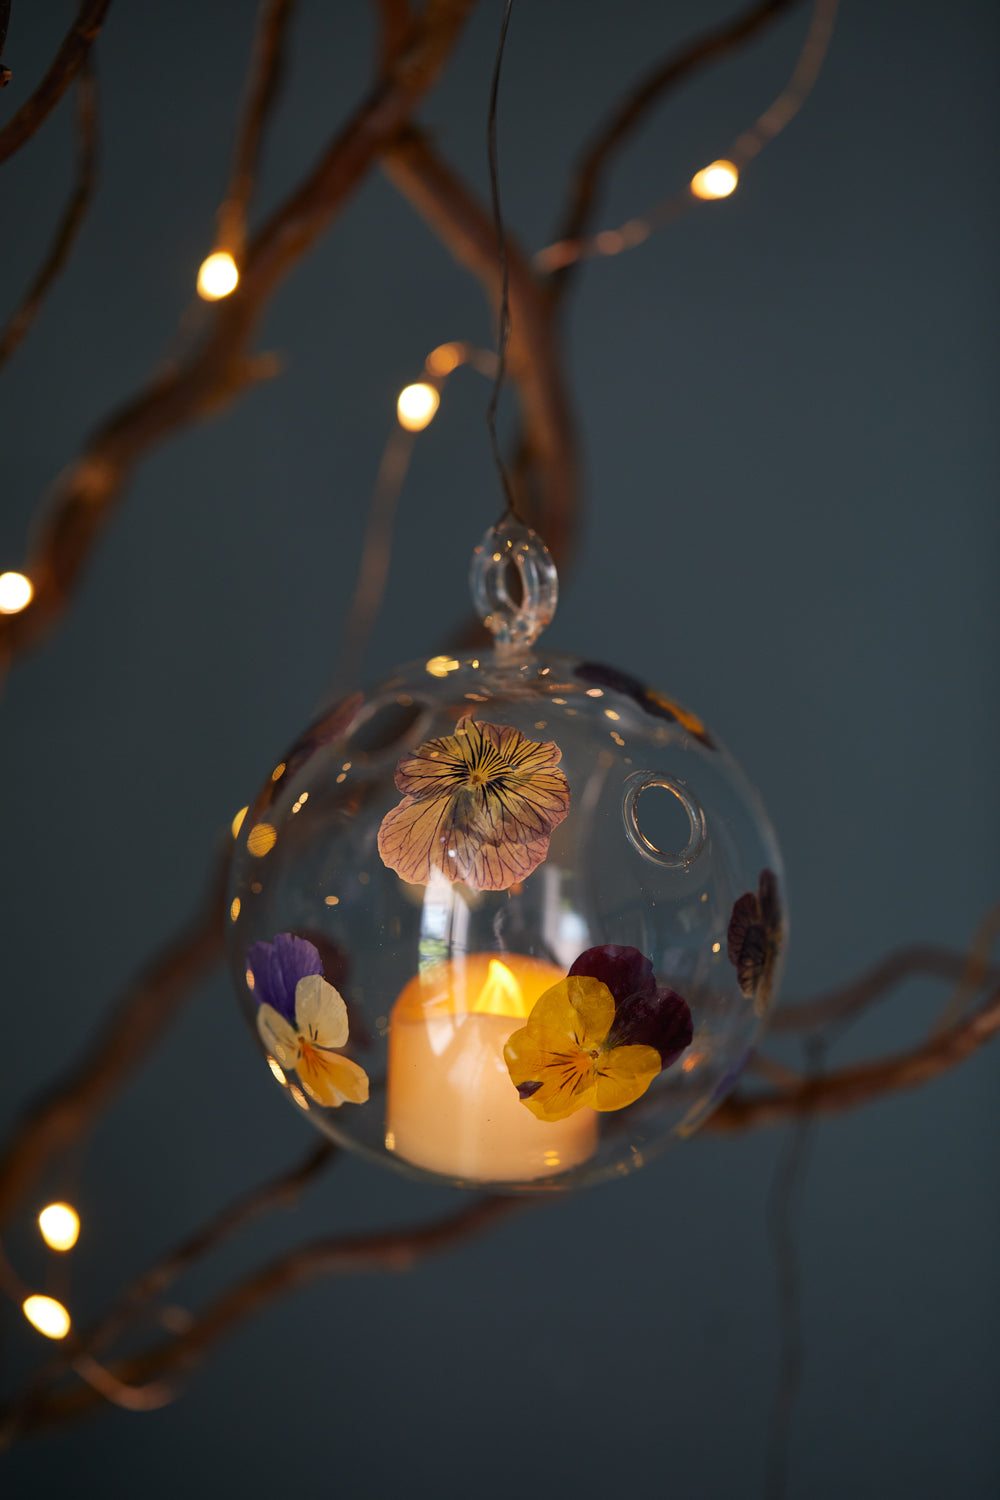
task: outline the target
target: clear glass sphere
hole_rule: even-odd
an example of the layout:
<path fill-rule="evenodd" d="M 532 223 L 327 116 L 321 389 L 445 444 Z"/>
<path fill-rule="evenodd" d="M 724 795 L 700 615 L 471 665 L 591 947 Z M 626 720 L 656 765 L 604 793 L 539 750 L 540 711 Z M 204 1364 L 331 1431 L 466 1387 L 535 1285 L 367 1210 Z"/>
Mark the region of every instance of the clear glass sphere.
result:
<path fill-rule="evenodd" d="M 752 1050 L 777 987 L 784 931 L 781 860 L 767 817 L 739 767 L 695 716 L 626 673 L 567 655 L 535 652 L 516 629 L 496 652 L 425 659 L 400 669 L 373 691 L 338 703 L 303 735 L 273 772 L 236 833 L 230 895 L 229 942 L 236 987 L 272 1072 L 298 1108 L 336 1141 L 401 1170 L 462 1186 L 534 1190 L 571 1187 L 633 1170 L 672 1139 L 689 1135 L 733 1085 Z M 551 584 L 543 568 L 508 611 L 521 617 Z"/>

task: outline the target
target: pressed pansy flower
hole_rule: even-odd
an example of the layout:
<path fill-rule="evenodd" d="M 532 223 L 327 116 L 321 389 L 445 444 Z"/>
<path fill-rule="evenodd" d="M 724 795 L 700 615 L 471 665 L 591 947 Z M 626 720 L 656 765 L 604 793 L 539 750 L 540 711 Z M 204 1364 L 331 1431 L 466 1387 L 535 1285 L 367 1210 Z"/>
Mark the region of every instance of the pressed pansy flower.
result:
<path fill-rule="evenodd" d="M 568 813 L 570 794 L 565 776 L 558 768 L 562 751 L 552 742 L 533 742 L 515 728 L 465 718 L 459 722 L 455 734 L 425 742 L 398 762 L 394 781 L 404 800 L 384 818 L 377 841 L 382 861 L 408 883 L 426 884 L 435 869 L 450 881 L 462 881 L 474 890 L 506 890 L 532 873 L 547 855 L 551 834 Z"/>
<path fill-rule="evenodd" d="M 566 979 L 554 986 L 536 1001 L 526 1025 L 511 1036 L 504 1049 L 505 1062 L 522 1102 L 539 1120 L 558 1121 L 585 1107 L 604 1112 L 622 1109 L 642 1096 L 658 1073 L 674 1061 L 693 1039 L 691 1013 L 685 1001 L 669 989 L 658 987 L 650 961 L 632 947 L 605 946 L 589 950 L 575 962 Z"/>
<path fill-rule="evenodd" d="M 740 990 L 746 997 L 755 999 L 755 1008 L 762 1012 L 769 1002 L 775 965 L 782 941 L 782 919 L 776 877 L 770 869 L 764 869 L 759 876 L 758 891 L 745 893 L 734 905 L 728 929 L 728 957 L 736 969 Z"/>
<path fill-rule="evenodd" d="M 363 1068 L 336 1051 L 348 1041 L 349 1027 L 346 1006 L 340 994 L 323 978 L 321 958 L 314 944 L 284 932 L 273 943 L 259 942 L 247 951 L 247 966 L 253 977 L 252 991 L 258 1003 L 257 1028 L 265 1047 L 285 1071 L 295 1070 L 306 1092 L 319 1104 L 336 1107 L 345 1102 L 364 1103 L 369 1095 L 369 1079 Z"/>

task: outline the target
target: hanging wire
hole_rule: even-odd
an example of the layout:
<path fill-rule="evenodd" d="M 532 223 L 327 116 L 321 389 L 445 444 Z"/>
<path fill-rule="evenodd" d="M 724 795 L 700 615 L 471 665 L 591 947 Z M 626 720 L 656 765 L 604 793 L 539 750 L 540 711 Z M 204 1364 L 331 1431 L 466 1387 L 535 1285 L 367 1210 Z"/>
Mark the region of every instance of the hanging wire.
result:
<path fill-rule="evenodd" d="M 501 454 L 496 431 L 496 415 L 506 367 L 506 355 L 510 332 L 509 287 L 509 268 L 500 199 L 497 145 L 497 109 L 500 74 L 513 0 L 506 0 L 491 85 L 487 125 L 487 143 L 491 196 L 500 272 L 501 290 L 499 312 L 496 374 L 486 418 L 494 460 L 499 473 L 507 506 L 500 522 L 509 516 L 525 525 L 517 507 L 511 482 Z"/>

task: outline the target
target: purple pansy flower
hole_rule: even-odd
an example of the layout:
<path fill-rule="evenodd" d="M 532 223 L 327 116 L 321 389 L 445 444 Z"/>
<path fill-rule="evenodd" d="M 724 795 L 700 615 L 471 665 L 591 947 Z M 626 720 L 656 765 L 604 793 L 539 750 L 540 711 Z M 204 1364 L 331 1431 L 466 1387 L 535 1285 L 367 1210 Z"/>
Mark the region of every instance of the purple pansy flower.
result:
<path fill-rule="evenodd" d="M 311 943 L 290 933 L 278 933 L 273 943 L 257 942 L 247 950 L 247 965 L 254 977 L 253 994 L 258 1005 L 268 1004 L 288 1022 L 295 1022 L 296 985 L 303 977 L 323 974 L 323 965 L 317 948 Z"/>
<path fill-rule="evenodd" d="M 595 978 L 609 989 L 615 1002 L 615 1016 L 607 1041 L 607 1046 L 642 1045 L 653 1047 L 660 1055 L 662 1068 L 668 1068 L 692 1042 L 693 1024 L 690 1010 L 685 1000 L 668 987 L 658 986 L 651 961 L 638 950 L 628 946 L 604 945 L 588 949 L 575 960 L 568 975 Z"/>
<path fill-rule="evenodd" d="M 754 999 L 758 1008 L 763 1010 L 770 998 L 774 967 L 782 942 L 782 918 L 775 873 L 765 868 L 759 876 L 758 891 L 745 893 L 734 903 L 727 935 L 728 960 L 736 967 L 739 988 L 744 995 Z"/>

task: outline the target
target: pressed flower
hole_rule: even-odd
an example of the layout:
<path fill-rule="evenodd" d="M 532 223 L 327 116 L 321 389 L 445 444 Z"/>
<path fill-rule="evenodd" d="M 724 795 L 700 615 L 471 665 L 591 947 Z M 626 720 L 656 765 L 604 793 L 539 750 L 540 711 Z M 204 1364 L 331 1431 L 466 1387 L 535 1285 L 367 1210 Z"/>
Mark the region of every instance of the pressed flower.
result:
<path fill-rule="evenodd" d="M 336 1051 L 348 1042 L 349 1028 L 346 1006 L 338 991 L 323 978 L 320 954 L 312 943 L 288 933 L 276 935 L 274 943 L 258 942 L 247 951 L 247 965 L 254 978 L 253 995 L 258 1002 L 257 1027 L 265 1047 L 285 1071 L 295 1070 L 306 1092 L 318 1103 L 336 1108 L 344 1102 L 364 1103 L 369 1097 L 369 1079 L 364 1069 Z"/>
<path fill-rule="evenodd" d="M 736 968 L 738 984 L 742 993 L 755 1001 L 755 1008 L 761 1013 L 769 1003 L 775 964 L 782 944 L 783 928 L 776 876 L 770 869 L 764 869 L 759 876 L 757 892 L 747 892 L 734 904 L 728 929 L 728 958 Z"/>
<path fill-rule="evenodd" d="M 552 742 L 531 741 L 514 728 L 465 718 L 459 722 L 455 734 L 426 742 L 399 761 L 394 781 L 404 800 L 383 819 L 377 843 L 384 863 L 408 883 L 426 884 L 435 869 L 450 881 L 462 881 L 474 890 L 506 890 L 530 875 L 547 856 L 551 833 L 568 813 L 570 794 L 565 776 L 558 768 L 562 751 Z"/>
<path fill-rule="evenodd" d="M 682 998 L 669 989 L 657 987 L 651 963 L 634 948 L 607 946 L 589 950 L 575 962 L 567 978 L 539 997 L 525 1025 L 510 1037 L 503 1051 L 508 1070 L 523 1103 L 539 1120 L 560 1121 L 585 1106 L 603 1112 L 621 1109 L 641 1098 L 659 1072 L 672 1063 L 691 1042 L 693 1031 L 690 1012 Z"/>

